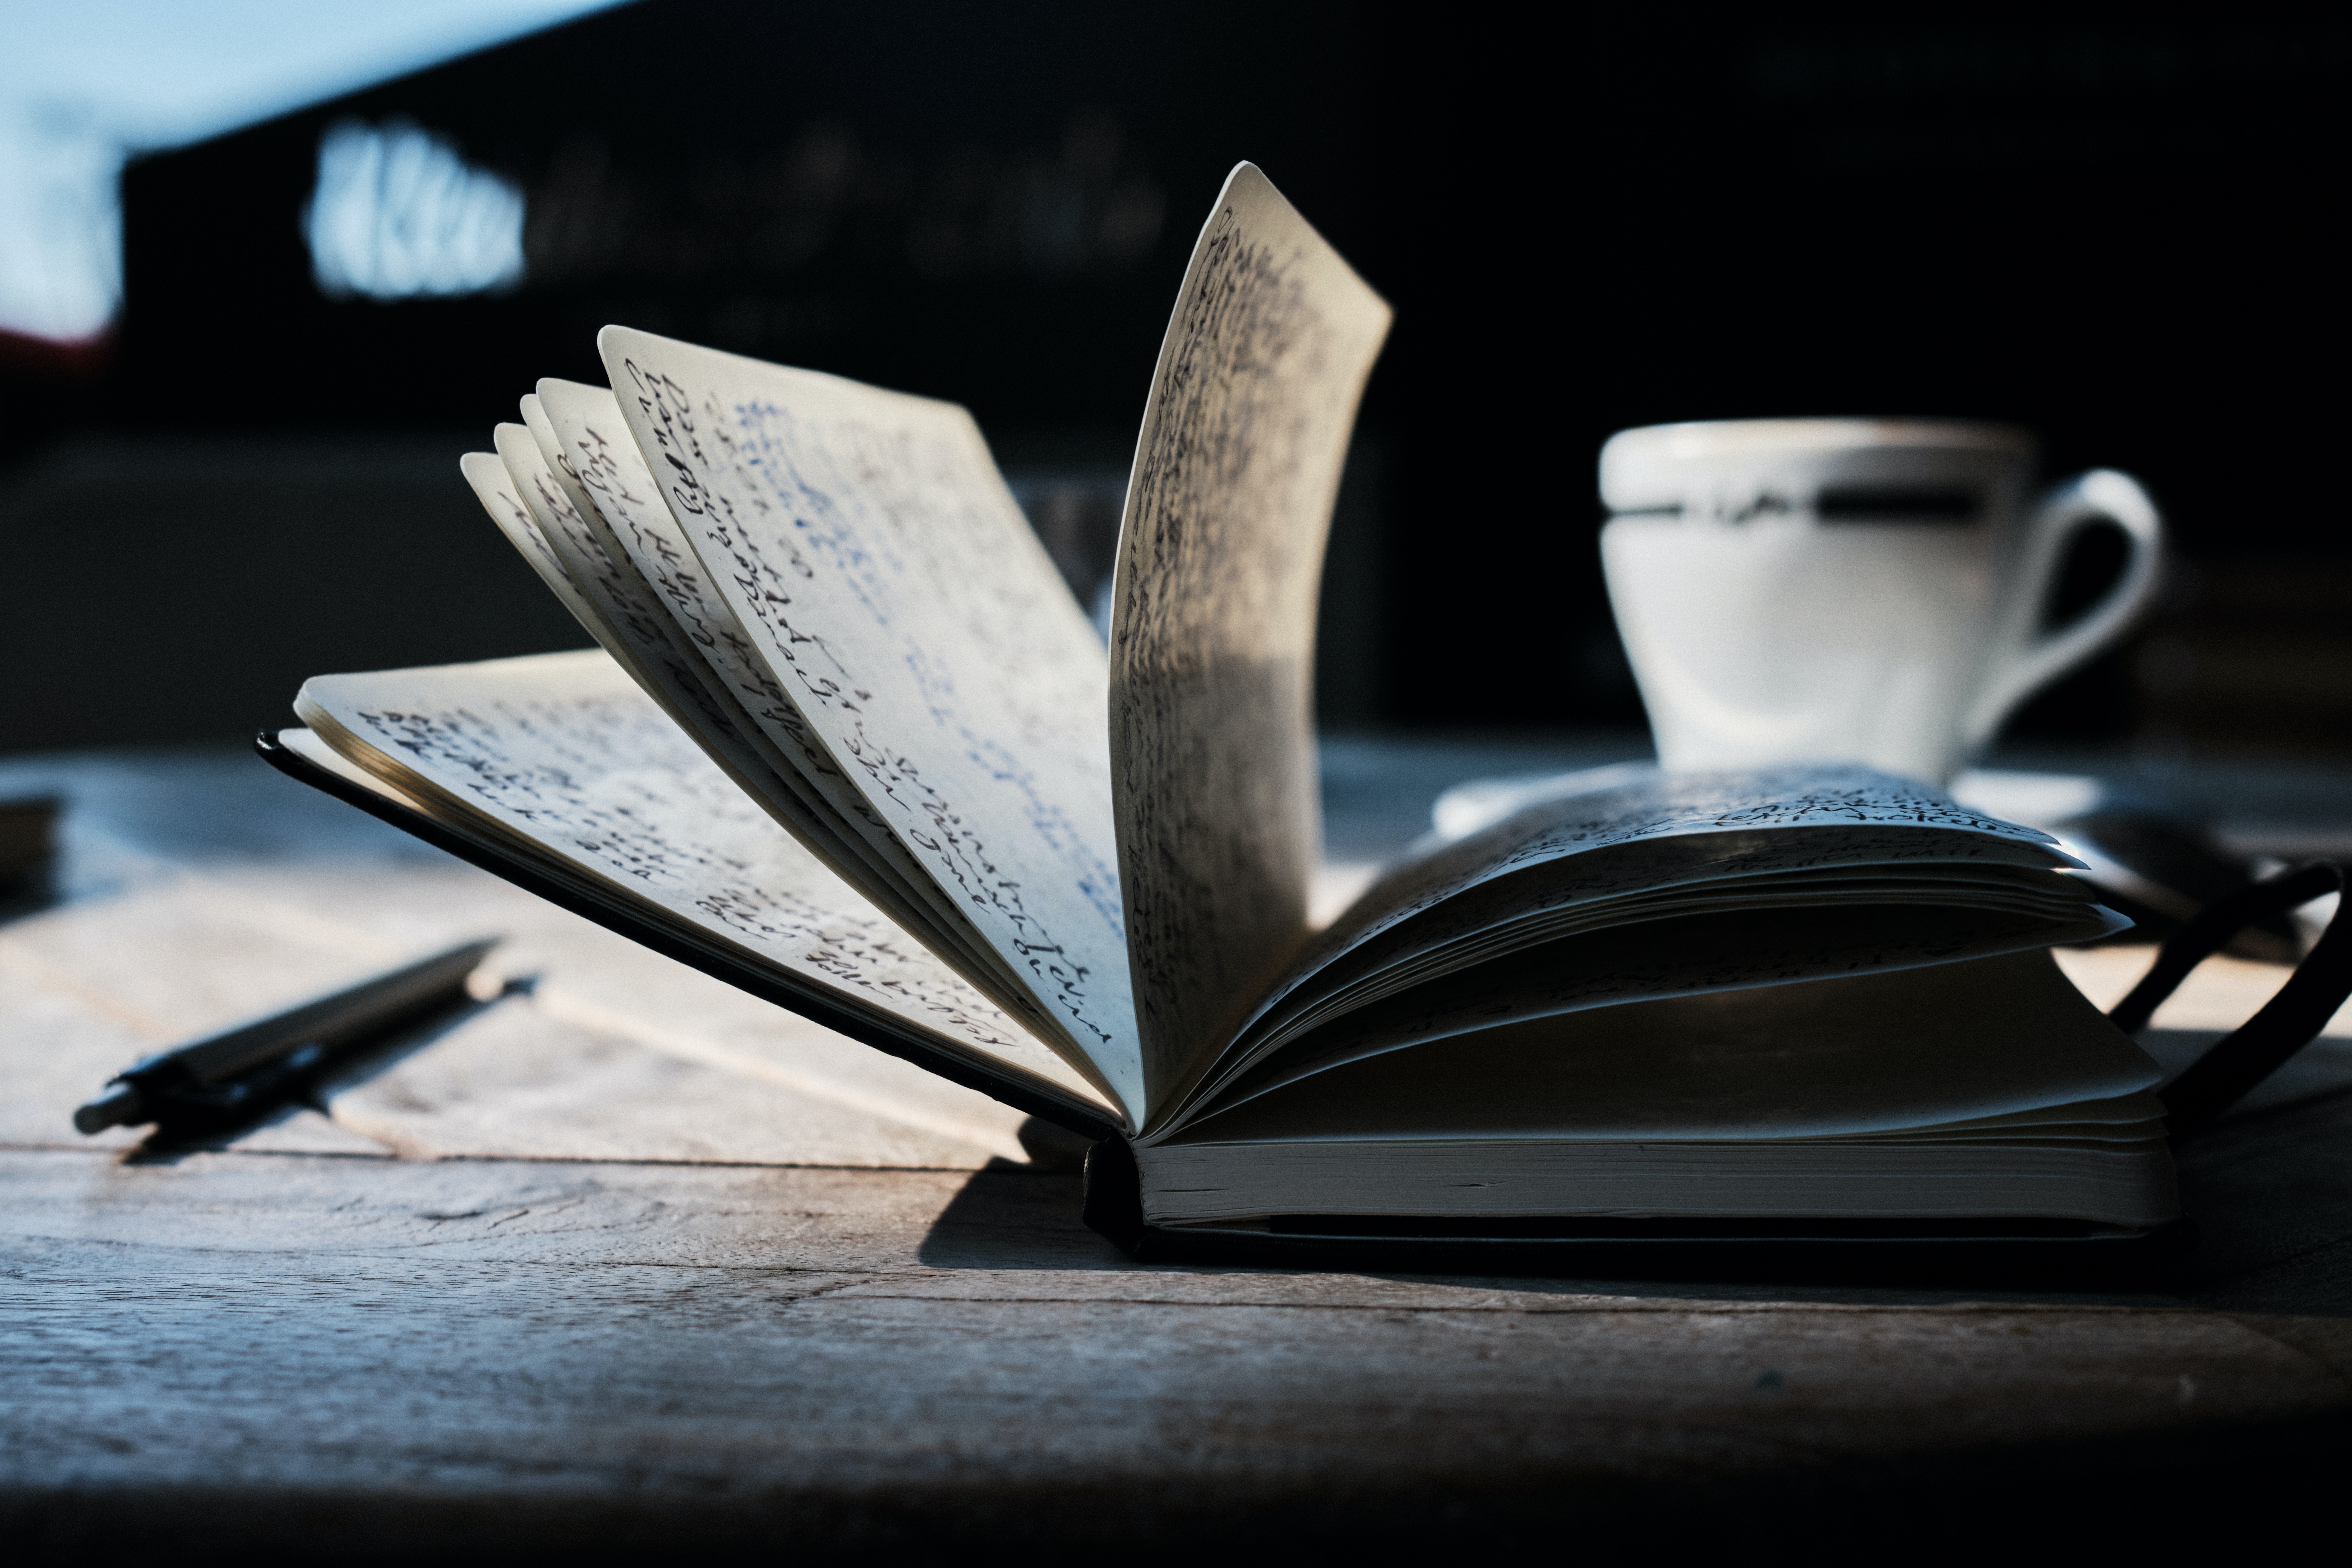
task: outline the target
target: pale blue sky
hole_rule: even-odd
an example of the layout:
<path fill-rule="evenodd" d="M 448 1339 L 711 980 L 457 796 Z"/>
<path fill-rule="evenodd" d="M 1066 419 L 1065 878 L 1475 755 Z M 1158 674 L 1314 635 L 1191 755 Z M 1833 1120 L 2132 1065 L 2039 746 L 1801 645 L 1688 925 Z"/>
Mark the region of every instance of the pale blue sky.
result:
<path fill-rule="evenodd" d="M 66 340 L 101 332 L 120 302 L 119 216 L 114 206 L 115 179 L 128 153 L 194 141 L 609 5 L 614 0 L 0 0 L 0 329 Z"/>

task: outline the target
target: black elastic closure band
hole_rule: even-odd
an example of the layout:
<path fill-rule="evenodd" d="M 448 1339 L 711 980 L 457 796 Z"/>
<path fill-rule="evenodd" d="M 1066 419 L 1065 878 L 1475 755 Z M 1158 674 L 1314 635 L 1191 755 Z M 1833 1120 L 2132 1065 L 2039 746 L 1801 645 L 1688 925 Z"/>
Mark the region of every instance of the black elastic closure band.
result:
<path fill-rule="evenodd" d="M 2352 932 L 2340 906 L 2323 934 L 2276 994 L 2239 1028 L 2221 1040 L 2159 1089 L 2175 1142 L 2200 1132 L 2310 1042 L 2352 994 Z M 2280 915 L 2346 885 L 2345 868 L 2333 861 L 2316 861 L 2270 878 L 2202 910 L 2162 947 L 2149 973 L 2107 1016 L 2126 1034 L 2137 1034 L 2193 969 L 2245 927 L 2267 917 Z"/>

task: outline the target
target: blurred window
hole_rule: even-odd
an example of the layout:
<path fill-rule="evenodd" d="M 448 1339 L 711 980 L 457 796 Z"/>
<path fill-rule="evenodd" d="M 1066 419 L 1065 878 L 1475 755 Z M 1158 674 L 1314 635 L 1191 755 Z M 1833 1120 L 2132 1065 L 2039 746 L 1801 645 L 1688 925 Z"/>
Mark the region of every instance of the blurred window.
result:
<path fill-rule="evenodd" d="M 315 189 L 304 215 L 304 229 L 318 285 L 328 296 L 387 300 L 490 292 L 513 288 L 523 278 L 525 200 L 518 186 L 496 174 L 467 164 L 454 143 L 406 120 L 394 120 L 373 126 L 348 120 L 331 124 L 320 137 Z"/>
<path fill-rule="evenodd" d="M 128 155 L 194 142 L 615 4 L 612 0 L 0 0 L 0 339 L 21 334 L 67 343 L 88 343 L 107 332 L 121 300 L 119 178 Z M 506 230 L 480 221 L 490 202 L 475 184 L 453 205 L 446 190 L 414 211 L 467 214 L 462 232 L 488 237 Z M 461 258 L 470 279 L 488 275 L 472 248 L 436 242 L 425 249 L 426 277 Z M 399 241 L 374 252 L 394 269 L 413 263 L 412 247 Z M 426 159 L 414 172 L 432 174 Z"/>

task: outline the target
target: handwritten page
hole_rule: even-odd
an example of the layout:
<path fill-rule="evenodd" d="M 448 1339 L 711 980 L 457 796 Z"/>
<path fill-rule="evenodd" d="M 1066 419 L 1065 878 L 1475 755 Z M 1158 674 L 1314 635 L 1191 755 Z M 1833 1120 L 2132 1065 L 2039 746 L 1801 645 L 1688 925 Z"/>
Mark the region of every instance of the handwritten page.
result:
<path fill-rule="evenodd" d="M 797 744 L 783 748 L 742 710 L 739 697 L 727 688 L 709 654 L 726 641 L 725 630 L 711 626 L 697 603 L 694 572 L 680 570 L 676 560 L 685 548 L 681 538 L 674 547 L 632 508 L 658 512 L 662 508 L 646 475 L 634 491 L 626 481 L 614 482 L 614 457 L 583 441 L 586 479 L 540 394 L 521 399 L 525 421 L 556 483 L 569 500 L 584 545 L 594 549 L 649 620 L 662 621 L 667 639 L 709 692 L 711 700 L 738 721 L 733 727 L 803 794 L 809 790 Z M 619 414 L 608 390 L 562 385 L 583 394 L 601 395 L 608 425 L 619 433 Z M 812 808 L 824 815 L 822 802 L 811 801 Z"/>
<path fill-rule="evenodd" d="M 1839 766 L 1705 773 L 1613 770 L 1607 787 L 1534 804 L 1480 831 L 1405 862 L 1382 878 L 1300 953 L 1281 984 L 1268 990 L 1257 1016 L 1267 1016 L 1296 989 L 1311 986 L 1339 957 L 1421 916 L 1436 940 L 1460 934 L 1473 921 L 1718 878 L 1768 875 L 1837 867 L 1883 867 L 1940 862 L 2044 868 L 2077 866 L 2048 836 L 1960 806 L 1927 785 L 1861 768 Z M 1516 879 L 1521 896 L 1482 902 L 1464 896 L 1506 879 Z M 1437 911 L 1459 907 L 1465 920 L 1447 926 Z"/>
<path fill-rule="evenodd" d="M 604 531 L 595 528 L 593 506 L 563 454 L 559 437 L 541 404 L 541 400 L 535 393 L 523 395 L 518 402 L 523 424 L 556 484 L 575 510 L 603 542 Z M 609 541 L 604 544 L 607 554 L 619 558 Z"/>
<path fill-rule="evenodd" d="M 499 531 L 589 634 L 601 641 L 607 632 L 596 612 L 588 605 L 560 556 L 556 554 L 520 496 L 503 463 L 491 453 L 471 453 L 460 459 L 461 473 Z"/>
<path fill-rule="evenodd" d="M 760 811 L 604 654 L 592 651 L 423 669 L 314 678 L 297 697 L 297 713 L 340 754 L 403 792 L 465 819 L 476 833 L 560 865 L 604 894 L 657 911 L 679 928 L 910 1037 L 1018 1076 L 1097 1114 L 1117 1109 L 1077 1071 L 868 905 Z"/>
<path fill-rule="evenodd" d="M 824 862 L 969 975 L 974 963 L 988 971 L 994 958 L 971 942 L 953 918 L 942 919 L 941 901 L 929 882 L 902 862 L 875 853 L 865 837 L 836 809 L 832 792 L 820 788 L 802 769 L 805 748 L 781 744 L 748 710 L 713 665 L 700 622 L 678 612 L 678 572 L 668 569 L 661 552 L 643 559 L 644 529 L 616 526 L 605 516 L 596 493 L 583 484 L 539 395 L 520 399 L 525 423 L 557 486 L 571 504 L 572 521 L 585 529 L 602 560 L 623 580 L 638 613 L 661 625 L 670 673 L 694 686 L 698 698 L 691 710 L 666 702 L 675 714 L 708 711 L 724 716 L 720 734 L 704 742 L 754 753 L 766 771 L 755 782 L 785 798 L 772 813 Z M 576 390 L 601 395 L 608 426 L 620 433 L 618 415 L 608 390 L 581 387 Z M 993 995 L 1004 989 L 1004 977 L 991 973 L 974 978 Z M 640 489 L 654 510 L 662 510 L 647 480 Z M 648 688 L 657 701 L 665 701 L 663 690 Z"/>
<path fill-rule="evenodd" d="M 1494 881 L 1559 862 L 1558 877 L 1533 887 L 1539 902 L 1586 900 L 1714 877 L 1747 877 L 1837 865 L 1899 865 L 1937 860 L 2051 868 L 2079 864 L 2045 834 L 1971 811 L 1921 784 L 1853 766 L 1805 766 L 1720 773 L 1666 773 L 1657 769 L 1614 771 L 1608 787 L 1541 802 L 1391 869 L 1317 937 L 1261 1006 L 1261 1016 L 1343 952 Z"/>
<path fill-rule="evenodd" d="M 849 856 L 924 913 L 916 933 L 933 941 L 990 994 L 1019 1010 L 1027 997 L 1023 984 L 980 935 L 961 907 L 945 896 L 832 761 L 788 691 L 761 660 L 755 645 L 705 574 L 646 469 L 610 390 L 548 378 L 528 404 L 541 411 L 558 474 L 572 487 L 580 511 L 611 553 L 635 566 L 653 605 L 670 618 L 675 641 L 696 653 L 713 683 L 712 696 L 739 716 L 740 727 Z"/>
<path fill-rule="evenodd" d="M 917 895 L 886 866 L 875 866 L 843 824 L 786 773 L 791 766 L 746 720 L 730 694 L 720 688 L 627 557 L 615 550 L 608 530 L 599 530 L 577 507 L 578 488 L 565 485 L 526 429 L 505 424 L 496 433 L 501 458 L 539 531 L 576 584 L 607 650 L 732 779 L 799 838 L 828 868 L 848 880 L 861 894 L 1001 1001 L 1009 999 L 1004 978 L 949 931 L 943 937 L 926 897 Z"/>
<path fill-rule="evenodd" d="M 804 816 L 725 709 L 711 699 L 692 653 L 677 646 L 660 610 L 647 603 L 630 566 L 615 560 L 583 519 L 525 427 L 505 423 L 494 431 L 499 458 L 535 525 L 538 535 L 562 563 L 606 650 L 688 733 L 701 742 L 729 775 L 772 811 Z"/>
<path fill-rule="evenodd" d="M 1205 1070 L 1242 1017 L 1307 939 L 1308 883 L 1320 847 L 1311 703 L 1315 616 L 1325 540 L 1358 402 L 1392 313 L 1252 164 L 1235 167 L 1196 244 L 1155 373 L 1131 478 L 1116 570 L 1111 631 L 1110 748 L 1130 961 L 1147 1078 L 1160 1100 Z"/>
<path fill-rule="evenodd" d="M 511 425 L 495 437 L 507 455 L 471 454 L 462 460 L 461 469 L 495 522 L 607 653 L 699 742 L 757 799 L 789 819 L 789 803 L 780 808 L 772 798 L 780 793 L 761 773 L 758 760 L 740 755 L 741 726 L 718 721 L 708 731 L 698 730 L 684 717 L 708 705 L 687 694 L 695 674 L 636 603 L 616 597 L 628 589 L 616 578 L 609 551 L 583 533 L 573 491 L 517 444 Z"/>
<path fill-rule="evenodd" d="M 1106 671 L 1101 646 L 1007 490 L 970 415 L 957 407 L 608 326 L 599 342 L 631 435 L 698 562 L 841 773 L 1026 984 L 1042 1010 L 1035 1026 L 1059 1029 L 1098 1067 L 1125 1105 L 1140 1116 L 1147 1096 L 1129 991 L 1105 742 Z"/>
<path fill-rule="evenodd" d="M 1222 1085 L 1263 1079 L 1270 1058 L 1288 1075 L 1475 1027 L 1649 996 L 1733 988 L 2100 938 L 2126 925 L 2056 868 L 2074 864 L 2046 835 L 1964 809 L 1926 785 L 1854 767 L 1810 767 L 1711 774 L 1630 772 L 1612 775 L 1609 787 L 1542 802 L 1397 868 L 1313 942 L 1186 1101 L 1186 1110 L 1227 1094 Z M 1312 1048 L 1290 1044 L 1312 1029 Z"/>

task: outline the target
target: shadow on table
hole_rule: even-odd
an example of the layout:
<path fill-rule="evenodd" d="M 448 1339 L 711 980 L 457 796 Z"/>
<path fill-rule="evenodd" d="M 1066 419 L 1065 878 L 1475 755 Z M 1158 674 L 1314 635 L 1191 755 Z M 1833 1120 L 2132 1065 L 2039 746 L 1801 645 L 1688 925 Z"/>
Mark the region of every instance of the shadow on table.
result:
<path fill-rule="evenodd" d="M 918 1251 L 919 1262 L 935 1268 L 982 1269 L 1130 1269 L 1139 1267 L 1080 1222 L 1081 1180 L 1076 1171 L 1034 1169 L 999 1158 L 972 1174 L 934 1222 Z"/>
<path fill-rule="evenodd" d="M 2352 1320 L 2352 1047 L 2334 1044 L 2181 1152 L 2179 1165 L 2187 1225 L 2162 1244 L 2093 1244 L 2066 1252 L 1996 1254 L 1920 1248 L 1895 1257 L 1871 1249 L 1759 1246 L 1713 1248 L 1579 1245 L 1572 1250 L 1510 1247 L 1444 1255 L 1383 1245 L 1295 1256 L 1209 1253 L 1185 1261 L 1138 1263 L 1082 1225 L 1078 1175 L 997 1162 L 972 1175 L 934 1223 L 918 1252 L 920 1262 L 938 1268 L 1358 1275 L 1394 1279 L 1439 1279 L 1530 1291 L 1752 1300 L 1760 1299 L 1926 1303 L 1996 1298 L 2126 1303 L 2181 1302 L 2233 1311 Z"/>

